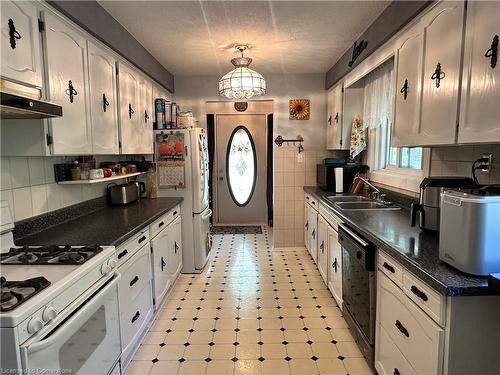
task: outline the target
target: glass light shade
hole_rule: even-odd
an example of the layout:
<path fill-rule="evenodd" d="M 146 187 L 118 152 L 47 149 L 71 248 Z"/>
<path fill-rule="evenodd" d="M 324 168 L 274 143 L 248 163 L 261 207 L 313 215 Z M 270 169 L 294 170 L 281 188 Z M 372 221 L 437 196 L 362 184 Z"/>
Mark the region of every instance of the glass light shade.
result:
<path fill-rule="evenodd" d="M 237 66 L 237 67 L 222 77 L 219 82 L 219 94 L 229 99 L 248 99 L 252 97 L 265 94 L 266 90 L 266 81 L 262 75 L 246 66 Z"/>

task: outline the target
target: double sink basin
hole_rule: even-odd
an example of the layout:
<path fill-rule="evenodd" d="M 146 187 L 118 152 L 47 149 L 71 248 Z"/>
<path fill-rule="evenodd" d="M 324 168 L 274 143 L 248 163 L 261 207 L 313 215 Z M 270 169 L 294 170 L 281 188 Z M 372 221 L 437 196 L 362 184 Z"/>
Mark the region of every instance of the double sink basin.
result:
<path fill-rule="evenodd" d="M 351 211 L 356 210 L 399 210 L 399 207 L 375 201 L 374 201 L 362 196 L 327 196 L 326 199 L 330 202 L 337 208 L 341 210 Z"/>

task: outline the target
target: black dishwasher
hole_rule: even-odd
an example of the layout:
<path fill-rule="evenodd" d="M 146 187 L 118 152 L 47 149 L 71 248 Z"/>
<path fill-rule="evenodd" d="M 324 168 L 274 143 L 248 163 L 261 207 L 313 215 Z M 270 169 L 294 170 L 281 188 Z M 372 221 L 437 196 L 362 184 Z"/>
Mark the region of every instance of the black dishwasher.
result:
<path fill-rule="evenodd" d="M 343 224 L 339 224 L 338 240 L 342 247 L 342 285 L 344 316 L 355 339 L 361 351 L 367 360 L 370 366 L 374 366 L 375 321 L 376 301 L 376 278 L 375 269 L 376 247 L 349 228 Z"/>

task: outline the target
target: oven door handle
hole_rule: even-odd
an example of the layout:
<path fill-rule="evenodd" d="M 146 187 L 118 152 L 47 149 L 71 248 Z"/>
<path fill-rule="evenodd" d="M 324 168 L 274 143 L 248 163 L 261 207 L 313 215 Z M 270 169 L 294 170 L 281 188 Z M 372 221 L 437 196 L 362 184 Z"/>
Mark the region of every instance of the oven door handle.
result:
<path fill-rule="evenodd" d="M 40 340 L 47 332 L 37 335 L 26 344 L 21 347 L 22 354 L 25 365 L 29 365 L 28 360 L 28 354 L 37 352 L 43 350 L 52 345 L 59 340 L 65 341 L 71 337 L 82 323 L 89 319 L 101 305 L 100 303 L 107 295 L 112 288 L 115 288 L 120 278 L 120 274 L 116 274 L 106 286 L 105 286 L 82 307 L 75 312 L 73 314 L 70 318 L 53 332 L 48 338 Z M 74 303 L 81 302 L 90 297 L 86 293 L 77 299 Z"/>
<path fill-rule="evenodd" d="M 346 226 L 342 223 L 339 223 L 339 227 L 344 231 L 353 239 L 360 244 L 364 248 L 368 246 L 369 244 L 361 238 Z"/>

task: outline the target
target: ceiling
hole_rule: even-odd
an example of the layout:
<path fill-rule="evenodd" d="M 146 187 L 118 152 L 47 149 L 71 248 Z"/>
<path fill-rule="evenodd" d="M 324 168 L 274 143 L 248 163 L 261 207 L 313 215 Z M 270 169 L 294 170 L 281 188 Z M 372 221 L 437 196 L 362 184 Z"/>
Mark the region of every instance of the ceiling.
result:
<path fill-rule="evenodd" d="M 250 48 L 246 55 L 253 58 L 252 68 L 264 74 L 301 73 L 325 73 L 335 63 L 357 38 L 388 5 L 390 1 L 98 1 L 102 6 L 117 20 L 167 69 L 175 75 L 221 75 L 233 68 L 229 60 L 238 55 L 234 50 L 234 44 L 248 44 Z"/>

